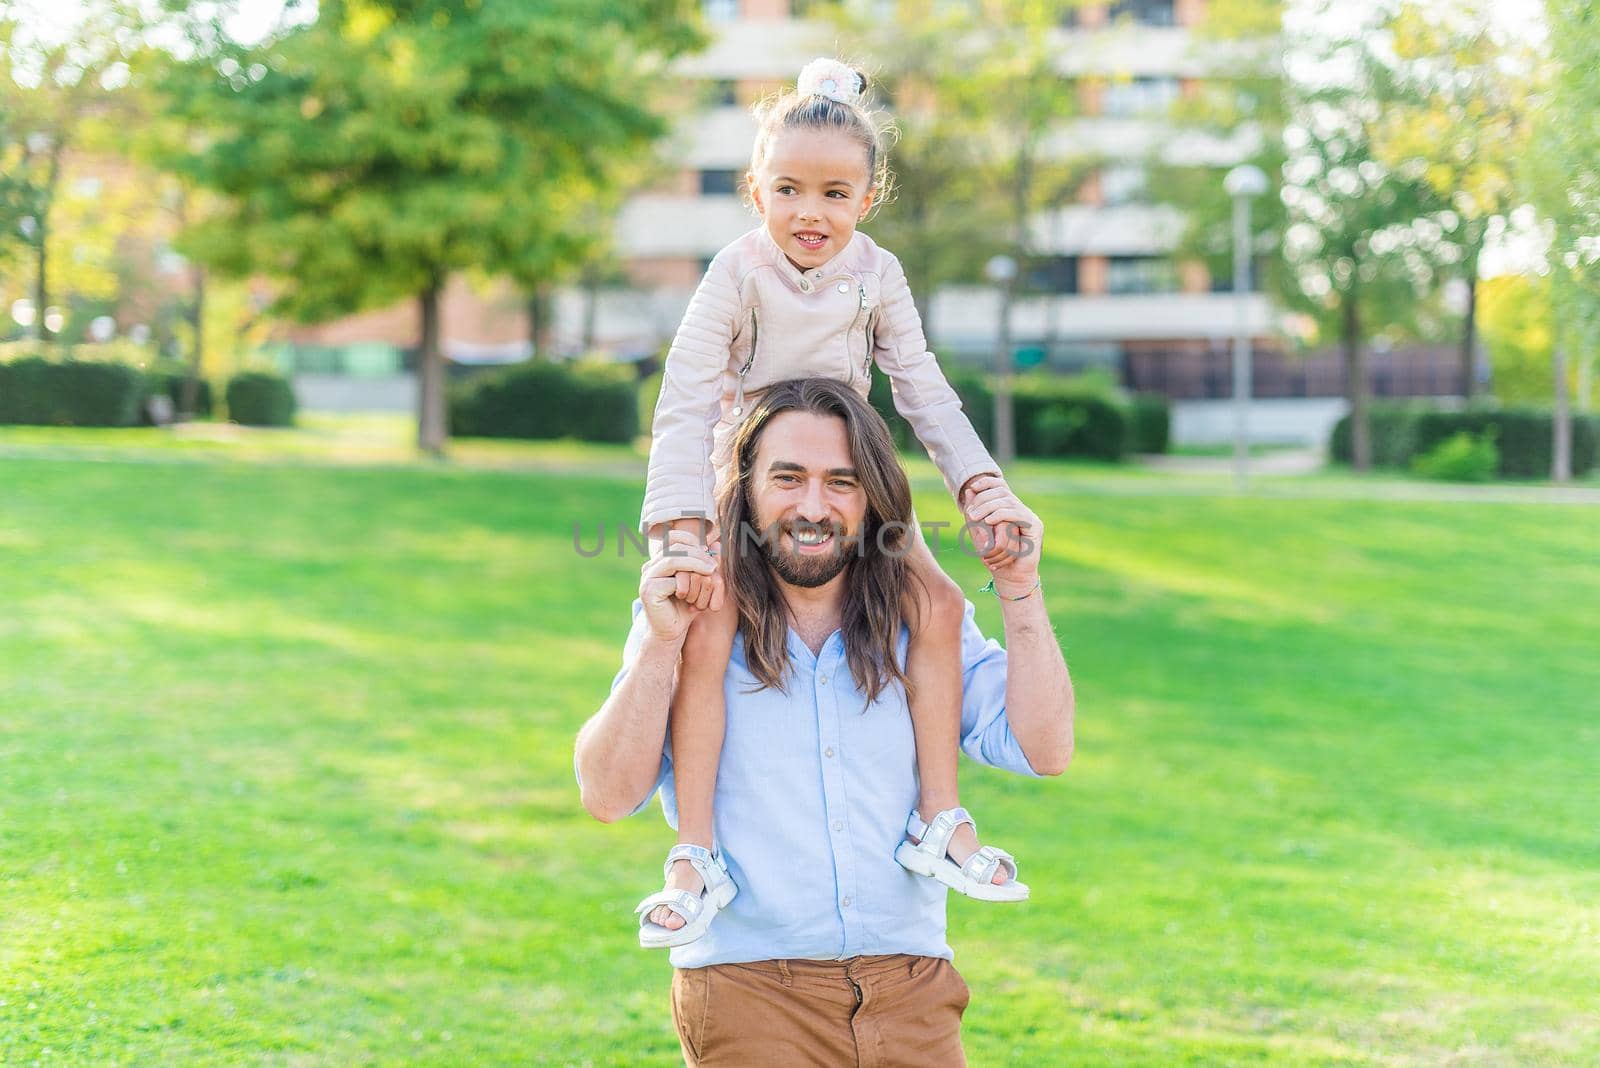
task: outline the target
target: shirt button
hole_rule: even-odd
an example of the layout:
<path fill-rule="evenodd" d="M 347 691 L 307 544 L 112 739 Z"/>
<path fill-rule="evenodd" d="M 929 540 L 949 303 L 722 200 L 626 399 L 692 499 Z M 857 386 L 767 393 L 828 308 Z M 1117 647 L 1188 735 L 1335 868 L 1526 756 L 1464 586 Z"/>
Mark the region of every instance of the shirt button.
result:
<path fill-rule="evenodd" d="M 842 294 L 847 294 L 849 291 L 849 285 L 845 282 L 840 282 L 837 286 L 837 291 Z"/>
<path fill-rule="evenodd" d="M 828 681 L 828 675 L 820 675 L 818 681 L 820 685 L 827 685 Z"/>
<path fill-rule="evenodd" d="M 842 831 L 843 826 L 842 821 L 835 820 L 832 825 L 834 831 L 838 832 Z"/>
<path fill-rule="evenodd" d="M 825 749 L 825 756 L 831 759 L 834 755 L 834 750 L 831 746 Z"/>
<path fill-rule="evenodd" d="M 843 907 L 849 907 L 851 903 L 851 898 L 848 897 L 844 897 L 841 903 Z"/>

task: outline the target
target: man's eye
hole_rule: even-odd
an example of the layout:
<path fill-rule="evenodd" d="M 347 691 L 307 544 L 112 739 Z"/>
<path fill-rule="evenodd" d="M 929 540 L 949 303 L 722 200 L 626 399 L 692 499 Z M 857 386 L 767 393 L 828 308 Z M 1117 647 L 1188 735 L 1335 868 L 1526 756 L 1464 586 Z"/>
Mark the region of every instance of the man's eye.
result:
<path fill-rule="evenodd" d="M 793 475 L 776 475 L 776 480 L 783 483 L 791 483 L 799 481 L 797 477 Z"/>
<path fill-rule="evenodd" d="M 836 488 L 847 490 L 854 488 L 854 483 L 848 480 L 833 480 L 830 484 Z"/>

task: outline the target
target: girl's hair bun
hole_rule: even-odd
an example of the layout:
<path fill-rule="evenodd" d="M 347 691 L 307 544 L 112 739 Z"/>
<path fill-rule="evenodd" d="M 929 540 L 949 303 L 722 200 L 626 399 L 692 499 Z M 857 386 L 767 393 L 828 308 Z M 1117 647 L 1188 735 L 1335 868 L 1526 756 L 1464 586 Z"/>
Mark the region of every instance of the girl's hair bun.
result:
<path fill-rule="evenodd" d="M 827 58 L 816 58 L 809 63 L 801 70 L 795 90 L 802 96 L 816 95 L 826 97 L 837 102 L 855 107 L 861 107 L 868 80 L 864 73 L 836 60 Z"/>

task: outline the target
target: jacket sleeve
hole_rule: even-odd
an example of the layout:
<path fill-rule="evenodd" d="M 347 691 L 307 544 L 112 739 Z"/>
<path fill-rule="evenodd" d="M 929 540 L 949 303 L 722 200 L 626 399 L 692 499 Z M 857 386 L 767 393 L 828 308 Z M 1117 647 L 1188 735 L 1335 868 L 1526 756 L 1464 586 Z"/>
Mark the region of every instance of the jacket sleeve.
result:
<path fill-rule="evenodd" d="M 662 385 L 652 422 L 652 440 L 641 520 L 641 529 L 687 516 L 713 517 L 714 475 L 711 459 L 714 427 L 720 415 L 721 380 L 740 321 L 740 295 L 730 258 L 720 255 L 711 264 L 695 292 L 669 350 L 664 369 Z"/>
<path fill-rule="evenodd" d="M 881 308 L 874 340 L 874 356 L 879 367 L 890 377 L 895 408 L 911 425 L 918 438 L 943 475 L 953 496 L 968 480 L 980 474 L 1000 474 L 1000 470 L 962 410 L 960 399 L 945 377 L 933 353 L 928 350 L 919 316 L 899 260 L 888 253 L 881 280 Z"/>

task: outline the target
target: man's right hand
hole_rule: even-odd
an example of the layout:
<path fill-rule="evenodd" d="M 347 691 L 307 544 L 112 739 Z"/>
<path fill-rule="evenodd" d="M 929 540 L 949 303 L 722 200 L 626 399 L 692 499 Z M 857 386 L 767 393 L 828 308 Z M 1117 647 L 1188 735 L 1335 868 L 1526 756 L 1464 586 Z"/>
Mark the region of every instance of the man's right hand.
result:
<path fill-rule="evenodd" d="M 653 635 L 663 641 L 680 642 L 697 616 L 703 611 L 720 609 L 725 598 L 716 559 L 701 545 L 698 537 L 688 531 L 668 530 L 662 553 L 655 554 L 643 565 L 639 593 L 645 614 Z M 698 597 L 689 599 L 692 580 L 698 580 Z"/>

